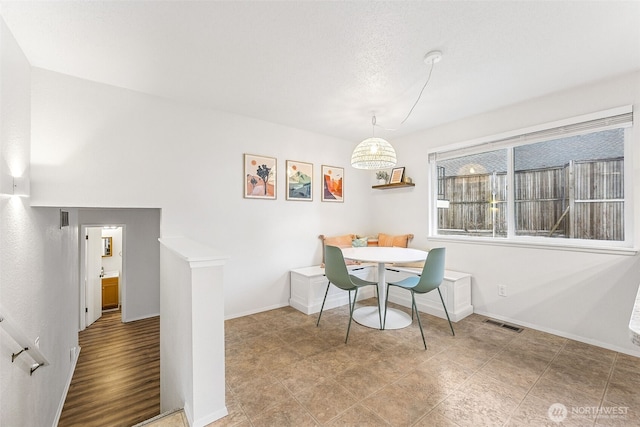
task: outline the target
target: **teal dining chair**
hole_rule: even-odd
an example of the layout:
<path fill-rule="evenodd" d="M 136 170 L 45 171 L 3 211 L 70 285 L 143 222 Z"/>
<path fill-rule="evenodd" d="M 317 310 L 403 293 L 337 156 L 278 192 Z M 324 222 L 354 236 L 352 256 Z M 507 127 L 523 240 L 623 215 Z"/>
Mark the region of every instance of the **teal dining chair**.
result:
<path fill-rule="evenodd" d="M 331 283 L 341 289 L 348 291 L 349 295 L 349 315 L 350 315 L 345 342 L 347 343 L 355 305 L 357 298 L 358 289 L 367 286 L 375 286 L 377 291 L 377 283 L 359 278 L 353 275 L 349 274 L 341 249 L 335 246 L 325 246 L 325 275 L 328 280 L 327 289 L 322 304 L 316 326 L 319 326 L 319 324 L 324 306 Z M 381 330 L 382 328 L 382 319 L 380 310 L 379 299 L 378 302 L 378 310 Z M 351 292 L 354 291 L 353 303 L 351 303 Z"/>
<path fill-rule="evenodd" d="M 434 248 L 429 251 L 422 271 L 420 275 L 406 278 L 398 282 L 390 282 L 388 283 L 385 307 L 385 319 L 383 325 L 386 323 L 386 310 L 388 302 L 388 297 L 389 287 L 394 286 L 411 291 L 412 303 L 412 320 L 414 311 L 415 311 L 420 329 L 425 350 L 427 347 L 423 329 L 415 300 L 415 294 L 425 294 L 437 289 L 452 333 L 455 337 L 455 333 L 445 304 L 439 288 L 444 278 L 445 262 L 445 248 Z"/>

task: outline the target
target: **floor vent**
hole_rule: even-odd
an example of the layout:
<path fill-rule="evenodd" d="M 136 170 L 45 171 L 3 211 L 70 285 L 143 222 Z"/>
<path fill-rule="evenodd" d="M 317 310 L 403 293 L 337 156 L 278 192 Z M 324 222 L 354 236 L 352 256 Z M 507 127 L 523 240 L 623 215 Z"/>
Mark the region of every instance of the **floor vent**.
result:
<path fill-rule="evenodd" d="M 487 319 L 483 322 L 485 323 L 500 327 L 514 331 L 519 333 L 523 331 L 523 328 L 514 325 L 508 324 L 492 319 Z"/>

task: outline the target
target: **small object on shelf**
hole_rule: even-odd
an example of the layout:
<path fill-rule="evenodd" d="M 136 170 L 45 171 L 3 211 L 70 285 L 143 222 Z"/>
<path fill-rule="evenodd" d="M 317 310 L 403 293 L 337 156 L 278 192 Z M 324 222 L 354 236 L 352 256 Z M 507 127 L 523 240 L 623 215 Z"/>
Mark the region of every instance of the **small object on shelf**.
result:
<path fill-rule="evenodd" d="M 381 185 L 383 185 L 387 183 L 389 179 L 389 175 L 387 171 L 382 170 L 376 172 L 376 179 L 378 180 L 378 184 Z"/>

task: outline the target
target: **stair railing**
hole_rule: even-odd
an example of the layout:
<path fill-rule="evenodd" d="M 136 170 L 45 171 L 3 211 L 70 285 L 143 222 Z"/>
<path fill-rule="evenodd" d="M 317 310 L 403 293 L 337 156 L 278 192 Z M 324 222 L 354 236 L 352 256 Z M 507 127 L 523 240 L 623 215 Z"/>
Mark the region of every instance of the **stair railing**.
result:
<path fill-rule="evenodd" d="M 27 338 L 27 337 L 18 326 L 17 324 L 8 317 L 5 310 L 0 307 L 0 325 L 8 334 L 20 347 L 19 351 L 12 353 L 12 363 L 24 354 L 29 356 L 34 362 L 29 367 L 30 376 L 40 367 L 49 365 L 49 362 L 40 350 L 36 342 Z"/>

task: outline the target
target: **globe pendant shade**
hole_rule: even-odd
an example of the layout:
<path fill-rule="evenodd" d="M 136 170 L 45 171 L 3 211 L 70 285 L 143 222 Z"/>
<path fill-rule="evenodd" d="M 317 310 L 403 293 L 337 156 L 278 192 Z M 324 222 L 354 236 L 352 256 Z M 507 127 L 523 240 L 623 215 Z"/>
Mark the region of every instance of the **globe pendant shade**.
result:
<path fill-rule="evenodd" d="M 352 154 L 351 164 L 354 168 L 361 169 L 380 169 L 393 167 L 397 163 L 395 150 L 389 142 L 381 138 L 373 137 L 364 140 L 357 145 Z"/>

